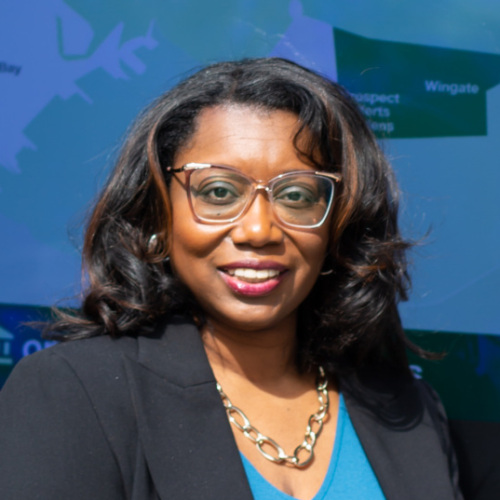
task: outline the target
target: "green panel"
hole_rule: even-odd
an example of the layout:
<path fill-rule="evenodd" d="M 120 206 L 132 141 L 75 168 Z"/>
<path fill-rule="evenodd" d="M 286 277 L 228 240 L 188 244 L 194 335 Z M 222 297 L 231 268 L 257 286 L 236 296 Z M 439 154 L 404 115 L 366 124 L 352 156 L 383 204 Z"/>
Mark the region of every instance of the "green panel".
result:
<path fill-rule="evenodd" d="M 394 138 L 412 138 L 458 136 L 483 136 L 487 134 L 486 108 L 486 91 L 500 82 L 500 56 L 476 52 L 370 39 L 334 28 L 338 76 L 339 82 L 346 86 L 358 101 L 371 123 L 376 136 Z"/>
<path fill-rule="evenodd" d="M 500 422 L 500 336 L 416 331 L 408 331 L 410 339 L 421 347 L 431 351 L 446 353 L 441 361 L 431 361 L 423 360 L 410 352 L 410 362 L 415 373 L 429 382 L 437 391 L 440 395 L 450 418 L 463 420 L 492 421 Z"/>

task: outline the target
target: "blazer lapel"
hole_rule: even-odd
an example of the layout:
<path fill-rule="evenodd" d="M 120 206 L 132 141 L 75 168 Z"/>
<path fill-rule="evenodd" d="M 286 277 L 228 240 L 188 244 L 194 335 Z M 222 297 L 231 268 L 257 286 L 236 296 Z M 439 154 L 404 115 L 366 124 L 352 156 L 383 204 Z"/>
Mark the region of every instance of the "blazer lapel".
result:
<path fill-rule="evenodd" d="M 200 499 L 234 499 L 251 500 L 252 496 L 241 461 L 226 415 L 215 386 L 215 380 L 204 351 L 198 330 L 193 324 L 171 323 L 160 339 L 142 337 L 138 339 L 137 359 L 128 358 L 125 362 L 137 417 L 139 438 L 156 488 L 160 498 L 177 500 Z"/>
<path fill-rule="evenodd" d="M 435 426 L 423 401 L 422 395 L 414 382 L 405 383 L 403 389 L 392 382 L 380 384 L 386 392 L 365 388 L 360 389 L 360 385 L 344 379 L 341 387 L 351 420 L 370 463 L 388 500 L 451 500 L 456 498 L 451 484 L 448 460 Z"/>

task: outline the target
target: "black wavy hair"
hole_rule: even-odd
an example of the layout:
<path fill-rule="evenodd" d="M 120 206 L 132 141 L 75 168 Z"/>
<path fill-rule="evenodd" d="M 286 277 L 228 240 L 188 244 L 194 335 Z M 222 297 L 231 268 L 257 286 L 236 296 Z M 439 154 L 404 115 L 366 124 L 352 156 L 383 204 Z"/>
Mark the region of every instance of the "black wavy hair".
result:
<path fill-rule="evenodd" d="M 410 244 L 401 237 L 398 227 L 398 192 L 393 173 L 372 132 L 354 100 L 341 86 L 292 62 L 275 57 L 213 64 L 196 73 L 160 97 L 140 115 L 128 133 L 115 167 L 89 219 L 83 250 L 83 263 L 88 282 L 81 309 L 75 315 L 58 311 L 58 319 L 46 328 L 52 338 L 82 338 L 100 335 L 122 336 L 148 335 L 161 318 L 181 313 L 190 316 L 200 325 L 204 322 L 203 313 L 190 293 L 172 273 L 166 260 L 170 244 L 171 211 L 165 167 L 172 164 L 177 153 L 193 134 L 199 114 L 204 109 L 221 105 L 236 104 L 264 110 L 282 110 L 297 114 L 300 125 L 294 143 L 301 154 L 324 171 L 338 172 L 343 176 L 334 202 L 328 260 L 334 270 L 329 276 L 321 276 L 299 310 L 297 366 L 307 370 L 321 363 L 328 371 L 356 369 L 363 365 L 389 364 L 407 373 L 406 346 L 425 356 L 423 351 L 409 342 L 402 328 L 397 306 L 398 300 L 406 300 L 409 283 L 406 254 Z"/>

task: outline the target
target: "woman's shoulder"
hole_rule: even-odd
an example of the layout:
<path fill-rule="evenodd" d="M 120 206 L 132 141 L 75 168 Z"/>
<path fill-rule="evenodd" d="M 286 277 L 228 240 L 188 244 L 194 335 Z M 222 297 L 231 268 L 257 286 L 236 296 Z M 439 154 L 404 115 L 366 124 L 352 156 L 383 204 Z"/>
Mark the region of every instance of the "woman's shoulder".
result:
<path fill-rule="evenodd" d="M 0 442 L 16 453 L 16 446 L 7 435 L 20 436 L 31 428 L 40 430 L 36 434 L 36 441 L 50 438 L 55 443 L 61 442 L 60 436 L 65 436 L 80 446 L 87 442 L 103 448 L 102 454 L 109 453 L 108 448 L 114 456 L 129 457 L 124 449 L 127 439 L 136 433 L 135 415 L 123 355 L 134 357 L 138 340 L 134 338 L 113 339 L 103 336 L 85 339 L 63 342 L 23 358 L 15 367 L 0 393 Z M 78 429 L 77 436 L 71 434 L 71 429 Z M 98 435 L 103 438 L 103 445 L 99 440 Z M 42 442 L 38 449 L 45 449 Z"/>
<path fill-rule="evenodd" d="M 108 335 L 100 335 L 81 338 L 68 336 L 62 341 L 52 346 L 29 355 L 21 359 L 14 369 L 14 373 L 20 371 L 44 369 L 51 366 L 64 364 L 73 369 L 81 369 L 92 373 L 97 372 L 102 376 L 107 371 L 111 371 L 120 363 L 124 356 L 130 359 L 138 359 L 141 343 L 147 342 L 154 350 L 156 345 L 165 344 L 165 339 L 167 332 L 187 322 L 174 318 L 161 320 L 152 327 L 146 327 L 138 330 L 136 335 L 132 336 L 127 335 L 115 337 Z"/>
<path fill-rule="evenodd" d="M 80 372 L 97 373 L 102 377 L 106 372 L 111 371 L 116 367 L 124 350 L 129 351 L 133 355 L 136 339 L 131 338 L 115 339 L 108 336 L 100 336 L 83 339 L 65 341 L 29 355 L 21 359 L 17 364 L 8 380 L 7 384 L 13 379 L 39 377 L 59 379 L 64 372 L 66 381 L 71 374 L 77 377 Z"/>
<path fill-rule="evenodd" d="M 0 479 L 20 498 L 32 498 L 31 484 L 38 480 L 40 485 L 39 498 L 49 498 L 52 491 L 60 492 L 63 488 L 65 493 L 55 494 L 59 498 L 122 498 L 121 481 L 127 482 L 134 469 L 135 445 L 137 441 L 137 425 L 123 361 L 123 353 L 133 355 L 137 339 L 114 339 L 104 336 L 61 343 L 23 358 L 16 366 L 0 393 Z M 85 482 L 86 471 L 91 471 L 95 481 Z M 97 495 L 93 489 L 94 484 L 102 484 L 102 489 Z M 64 489 L 74 487 L 79 491 L 71 493 Z M 27 480 L 25 471 L 31 471 Z M 77 478 L 72 484 L 70 478 Z"/>
<path fill-rule="evenodd" d="M 71 412 L 73 407 L 83 412 L 84 407 L 90 408 L 95 414 L 103 410 L 112 414 L 114 407 L 130 406 L 126 375 L 122 359 L 124 350 L 134 353 L 135 339 L 115 340 L 104 336 L 61 343 L 25 357 L 17 364 L 0 392 L 0 404 L 4 410 L 16 413 L 39 409 L 39 418 L 46 414 L 47 420 L 60 417 L 62 412 Z"/>
<path fill-rule="evenodd" d="M 125 336 L 114 338 L 108 335 L 97 336 L 83 339 L 67 340 L 25 357 L 17 364 L 6 383 L 4 390 L 12 385 L 34 385 L 36 381 L 44 382 L 62 390 L 71 390 L 70 384 L 79 383 L 90 391 L 99 393 L 112 390 L 111 395 L 126 379 L 127 366 L 136 370 L 138 366 L 142 365 L 153 371 L 161 371 L 166 378 L 176 379 L 175 365 L 183 366 L 186 356 L 193 357 L 196 352 L 202 350 L 198 331 L 191 321 L 181 318 L 171 318 L 158 323 L 152 328 L 141 330 L 137 336 Z"/>

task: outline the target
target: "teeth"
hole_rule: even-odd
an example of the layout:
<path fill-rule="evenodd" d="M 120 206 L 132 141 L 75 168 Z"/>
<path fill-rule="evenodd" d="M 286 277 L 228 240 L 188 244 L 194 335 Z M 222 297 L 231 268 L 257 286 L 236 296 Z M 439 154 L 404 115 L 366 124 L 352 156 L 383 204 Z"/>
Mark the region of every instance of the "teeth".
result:
<path fill-rule="evenodd" d="M 277 270 L 273 269 L 262 269 L 258 270 L 249 268 L 238 268 L 236 269 L 231 269 L 227 270 L 228 274 L 235 277 L 244 279 L 253 280 L 267 280 L 276 277 L 281 273 Z"/>

